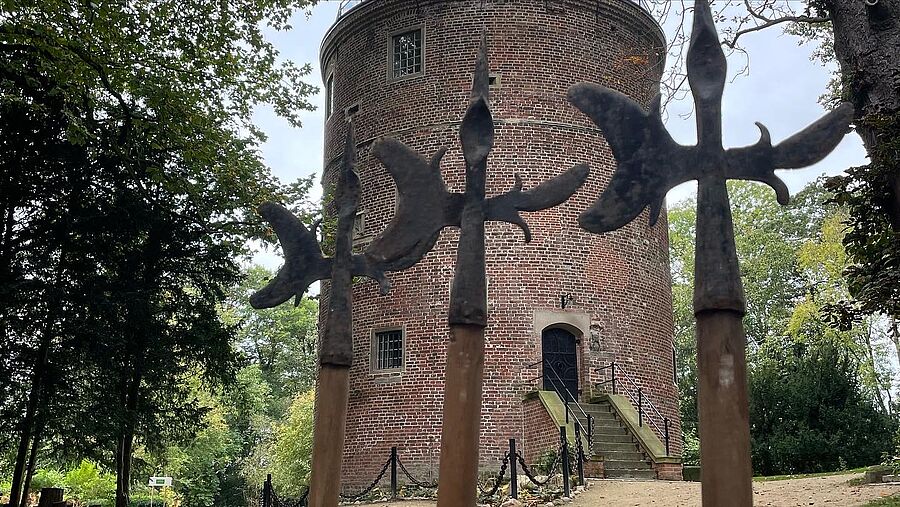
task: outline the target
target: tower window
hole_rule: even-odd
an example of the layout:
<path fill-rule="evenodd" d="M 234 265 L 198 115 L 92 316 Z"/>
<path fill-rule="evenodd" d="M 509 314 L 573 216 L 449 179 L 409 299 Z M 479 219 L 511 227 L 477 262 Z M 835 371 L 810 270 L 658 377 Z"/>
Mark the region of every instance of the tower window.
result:
<path fill-rule="evenodd" d="M 373 336 L 373 370 L 377 371 L 396 370 L 403 368 L 403 356 L 404 348 L 403 331 L 399 329 L 376 331 Z"/>
<path fill-rule="evenodd" d="M 391 37 L 391 75 L 393 79 L 398 79 L 423 73 L 423 52 L 424 46 L 423 31 L 420 27 L 416 29 L 402 32 L 396 34 Z"/>
<path fill-rule="evenodd" d="M 326 83 L 325 111 L 325 117 L 326 119 L 330 118 L 333 110 L 334 92 L 334 75 L 332 74 L 327 77 Z"/>

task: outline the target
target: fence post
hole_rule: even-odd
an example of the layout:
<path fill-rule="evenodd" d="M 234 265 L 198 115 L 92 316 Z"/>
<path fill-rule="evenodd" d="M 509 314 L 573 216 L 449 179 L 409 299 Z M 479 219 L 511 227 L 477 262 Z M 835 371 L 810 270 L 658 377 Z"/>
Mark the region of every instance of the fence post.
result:
<path fill-rule="evenodd" d="M 637 389 L 638 397 L 638 408 L 639 422 L 639 426 L 642 426 L 642 405 L 643 399 L 642 390 L 640 387 Z"/>
<path fill-rule="evenodd" d="M 390 457 L 391 463 L 391 474 L 390 478 L 391 496 L 392 499 L 397 499 L 398 485 L 397 464 L 398 460 L 397 447 L 393 446 L 391 449 L 391 453 Z"/>
<path fill-rule="evenodd" d="M 517 473 L 516 462 L 517 458 L 516 443 L 514 438 L 509 438 L 509 451 L 510 481 L 510 497 L 517 500 L 518 492 Z"/>
<path fill-rule="evenodd" d="M 615 395 L 617 394 L 616 385 L 616 366 L 615 362 L 611 362 L 612 380 L 612 394 Z"/>
<path fill-rule="evenodd" d="M 669 456 L 670 454 L 670 445 L 669 426 L 669 422 L 668 418 L 664 418 L 664 431 L 666 451 L 666 455 Z"/>
<path fill-rule="evenodd" d="M 564 491 L 564 496 L 571 497 L 570 486 L 570 478 L 569 473 L 570 467 L 568 447 L 568 444 L 565 426 L 560 426 L 561 451 L 562 455 L 562 471 Z"/>
<path fill-rule="evenodd" d="M 582 437 L 582 430 L 579 422 L 576 419 L 575 426 L 576 450 L 576 460 L 579 483 L 580 486 L 584 486 L 585 482 L 583 464 L 584 466 L 584 456 L 581 435 Z"/>
<path fill-rule="evenodd" d="M 271 482 L 272 478 L 272 474 L 268 474 L 265 483 L 264 481 L 263 496 L 263 507 L 272 507 L 272 484 Z"/>

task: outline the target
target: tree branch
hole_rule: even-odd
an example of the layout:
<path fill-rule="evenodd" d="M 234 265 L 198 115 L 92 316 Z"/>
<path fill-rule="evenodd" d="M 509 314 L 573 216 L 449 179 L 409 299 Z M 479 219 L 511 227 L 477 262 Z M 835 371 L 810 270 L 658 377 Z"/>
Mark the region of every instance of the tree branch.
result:
<path fill-rule="evenodd" d="M 730 40 L 724 40 L 723 43 L 732 49 L 735 49 L 739 38 L 745 34 L 758 31 L 780 24 L 788 22 L 807 23 L 811 23 L 816 24 L 830 22 L 831 20 L 830 16 L 808 16 L 804 15 L 798 16 L 784 16 L 776 18 L 769 18 L 754 10 L 749 0 L 744 0 L 745 5 L 748 12 L 751 16 L 762 23 L 749 28 L 738 30 Z"/>

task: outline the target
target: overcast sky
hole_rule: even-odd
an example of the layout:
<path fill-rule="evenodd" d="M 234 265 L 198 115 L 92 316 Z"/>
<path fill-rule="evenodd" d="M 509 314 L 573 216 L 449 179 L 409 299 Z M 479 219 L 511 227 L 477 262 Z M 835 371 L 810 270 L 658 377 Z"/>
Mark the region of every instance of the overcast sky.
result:
<path fill-rule="evenodd" d="M 802 129 L 825 113 L 816 100 L 825 91 L 831 71 L 808 58 L 815 47 L 809 44 L 800 46 L 796 37 L 783 34 L 778 26 L 746 35 L 741 41 L 750 58 L 749 75 L 737 77 L 726 86 L 723 104 L 723 133 L 725 147 L 740 146 L 755 143 L 760 135 L 754 123 L 758 121 L 768 126 L 774 144 Z M 313 173 L 320 177 L 323 163 L 324 97 L 322 92 L 311 99 L 318 109 L 303 114 L 303 128 L 292 128 L 269 109 L 259 109 L 255 115 L 256 123 L 269 137 L 262 147 L 262 155 L 277 177 L 285 183 Z M 324 34 L 336 19 L 338 1 L 321 1 L 308 17 L 302 13 L 296 15 L 290 32 L 268 34 L 283 56 L 299 64 L 310 63 L 313 69 L 307 80 L 322 89 L 318 58 L 320 43 Z M 849 135 L 830 156 L 818 164 L 805 169 L 778 172 L 793 194 L 822 174 L 834 175 L 849 167 L 866 163 L 865 152 L 857 135 Z M 667 126 L 675 140 L 684 144 L 696 143 L 694 117 L 681 117 L 693 109 L 689 93 L 687 99 L 669 104 Z M 691 195 L 697 184 L 690 182 L 675 188 L 667 194 L 670 205 Z M 253 260 L 274 269 L 281 264 L 280 256 L 273 252 L 259 252 Z M 746 62 L 738 56 L 729 60 L 729 71 L 733 76 Z M 316 187 L 314 197 L 321 195 L 321 189 Z"/>

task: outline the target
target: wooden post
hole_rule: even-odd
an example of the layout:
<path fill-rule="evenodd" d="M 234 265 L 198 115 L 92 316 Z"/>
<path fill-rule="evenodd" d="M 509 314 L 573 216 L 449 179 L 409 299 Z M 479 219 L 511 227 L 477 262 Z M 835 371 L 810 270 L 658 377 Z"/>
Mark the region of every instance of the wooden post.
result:
<path fill-rule="evenodd" d="M 312 458 L 313 463 L 310 481 L 309 507 L 334 507 L 338 505 L 340 490 L 341 464 L 345 431 L 347 407 L 349 395 L 349 368 L 327 364 L 320 366 L 318 393 L 322 394 L 316 398 L 316 410 L 314 426 L 314 438 Z"/>
<path fill-rule="evenodd" d="M 752 505 L 752 471 L 750 459 L 749 415 L 745 350 L 745 340 L 740 314 L 734 312 L 713 311 L 697 314 L 699 433 L 701 437 L 702 503 L 704 507 L 724 506 L 744 507 Z"/>
<path fill-rule="evenodd" d="M 451 337 L 448 353 L 445 387 L 439 472 L 440 484 L 438 492 L 438 507 L 470 507 L 476 505 L 476 489 L 479 458 L 479 432 L 481 411 L 484 358 L 484 327 L 468 325 L 456 325 L 450 327 Z"/>
<path fill-rule="evenodd" d="M 42 488 L 39 501 L 39 507 L 49 507 L 55 504 L 63 501 L 64 490 L 61 488 Z"/>

